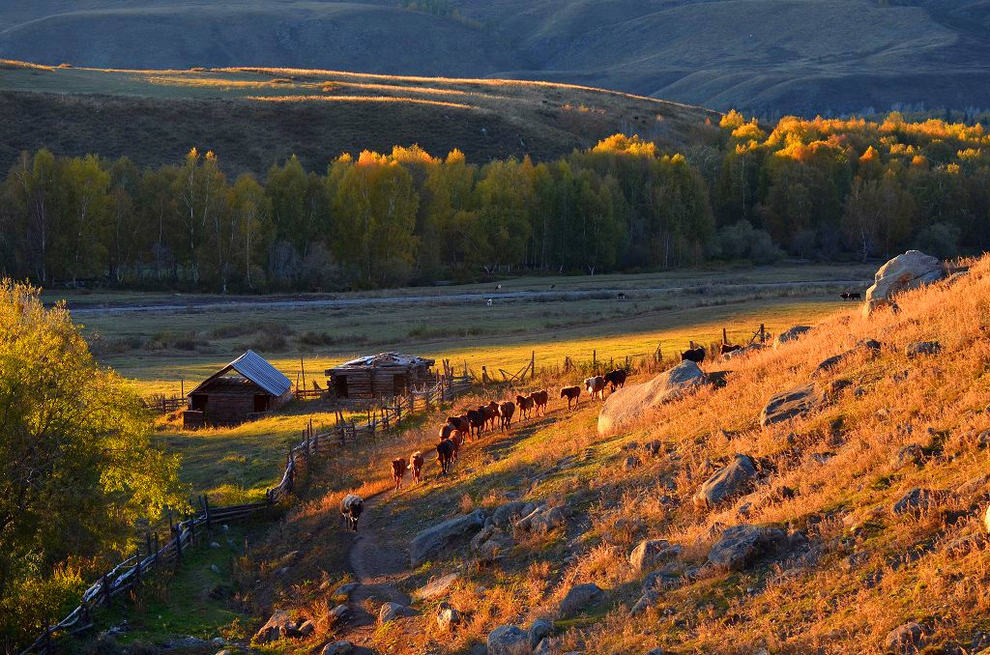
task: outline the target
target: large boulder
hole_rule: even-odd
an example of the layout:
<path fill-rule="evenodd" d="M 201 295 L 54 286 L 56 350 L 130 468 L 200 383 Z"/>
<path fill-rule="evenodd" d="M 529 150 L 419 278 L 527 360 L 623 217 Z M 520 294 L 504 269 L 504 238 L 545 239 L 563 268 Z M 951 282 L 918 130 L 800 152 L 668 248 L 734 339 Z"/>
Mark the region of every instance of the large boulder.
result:
<path fill-rule="evenodd" d="M 276 610 L 262 627 L 255 634 L 254 641 L 263 644 L 278 640 L 284 638 L 294 638 L 300 636 L 299 628 L 304 623 L 304 619 L 296 618 L 287 610 Z"/>
<path fill-rule="evenodd" d="M 906 492 L 901 498 L 892 505 L 891 511 L 894 515 L 913 514 L 918 514 L 933 508 L 945 495 L 943 492 L 925 488 L 915 487 Z"/>
<path fill-rule="evenodd" d="M 811 326 L 801 325 L 797 325 L 781 332 L 775 339 L 773 343 L 773 348 L 777 349 L 784 344 L 799 339 L 804 334 L 812 329 Z"/>
<path fill-rule="evenodd" d="M 530 646 L 535 648 L 548 637 L 553 633 L 554 627 L 553 621 L 544 618 L 540 618 L 533 621 L 528 632 Z"/>
<path fill-rule="evenodd" d="M 707 376 L 694 361 L 682 361 L 680 364 L 660 374 L 650 381 L 642 384 L 628 385 L 609 396 L 603 406 L 598 419 L 598 432 L 602 435 L 610 434 L 633 422 L 641 420 L 643 415 L 667 402 L 677 399 L 709 381 Z"/>
<path fill-rule="evenodd" d="M 416 615 L 417 613 L 414 609 L 402 604 L 394 602 L 386 602 L 379 608 L 379 621 L 384 624 L 397 619 Z"/>
<path fill-rule="evenodd" d="M 711 564 L 734 570 L 742 570 L 759 559 L 776 554 L 785 548 L 787 543 L 787 536 L 781 529 L 748 525 L 738 525 L 725 529 L 720 538 L 711 548 L 707 559 Z"/>
<path fill-rule="evenodd" d="M 529 635 L 520 628 L 514 625 L 502 625 L 491 631 L 487 638 L 487 655 L 517 655 L 529 651 Z"/>
<path fill-rule="evenodd" d="M 792 389 L 774 394 L 768 401 L 761 413 L 760 422 L 763 427 L 782 422 L 807 414 L 822 402 L 823 398 L 815 383 L 810 383 Z"/>
<path fill-rule="evenodd" d="M 888 653 L 902 655 L 912 655 L 919 652 L 926 640 L 926 630 L 921 624 L 914 622 L 909 622 L 897 627 L 888 633 L 884 641 L 884 651 Z"/>
<path fill-rule="evenodd" d="M 874 284 L 867 289 L 863 313 L 867 316 L 879 307 L 890 303 L 896 295 L 904 291 L 935 282 L 945 277 L 945 270 L 939 259 L 916 250 L 910 250 L 888 261 L 876 272 Z"/>
<path fill-rule="evenodd" d="M 352 655 L 354 648 L 352 643 L 348 641 L 336 641 L 327 644 L 322 651 L 322 655 Z"/>
<path fill-rule="evenodd" d="M 571 587 L 563 599 L 559 602 L 559 614 L 564 617 L 570 616 L 576 614 L 586 607 L 597 603 L 604 599 L 604 591 L 593 583 L 586 583 Z"/>
<path fill-rule="evenodd" d="M 420 600 L 429 600 L 440 596 L 446 593 L 451 586 L 460 579 L 459 573 L 449 573 L 438 578 L 432 579 L 424 585 L 412 593 L 413 598 Z"/>
<path fill-rule="evenodd" d="M 566 522 L 566 514 L 563 508 L 559 506 L 551 507 L 540 505 L 530 513 L 515 523 L 515 529 L 526 532 L 546 533 L 558 527 L 563 526 Z"/>
<path fill-rule="evenodd" d="M 484 526 L 486 516 L 484 510 L 477 510 L 469 514 L 448 520 L 417 533 L 410 544 L 410 560 L 412 568 L 416 568 L 458 541 L 465 540 Z"/>
<path fill-rule="evenodd" d="M 635 572 L 639 573 L 647 569 L 654 568 L 662 562 L 676 557 L 680 551 L 680 546 L 671 546 L 667 540 L 657 539 L 641 541 L 631 552 L 628 559 Z"/>
<path fill-rule="evenodd" d="M 693 497 L 693 501 L 696 507 L 701 508 L 712 507 L 741 493 L 756 474 L 756 468 L 753 459 L 747 455 L 737 453 L 731 462 L 714 473 L 701 485 Z"/>

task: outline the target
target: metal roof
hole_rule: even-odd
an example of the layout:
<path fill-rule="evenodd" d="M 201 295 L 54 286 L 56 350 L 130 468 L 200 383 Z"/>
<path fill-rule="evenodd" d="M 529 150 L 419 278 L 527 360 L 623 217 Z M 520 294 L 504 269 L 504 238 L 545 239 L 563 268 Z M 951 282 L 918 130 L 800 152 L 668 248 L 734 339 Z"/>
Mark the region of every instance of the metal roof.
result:
<path fill-rule="evenodd" d="M 249 350 L 242 355 L 225 366 L 194 389 L 190 394 L 195 392 L 208 382 L 223 375 L 232 369 L 274 396 L 281 396 L 291 389 L 292 383 L 286 376 L 276 369 L 266 360 L 252 350 Z"/>
<path fill-rule="evenodd" d="M 432 366 L 436 361 L 432 359 L 422 358 L 417 356 L 401 354 L 396 352 L 385 352 L 373 355 L 363 356 L 341 364 L 333 368 L 354 367 L 369 367 L 395 365 L 403 366 L 416 365 L 425 365 Z"/>

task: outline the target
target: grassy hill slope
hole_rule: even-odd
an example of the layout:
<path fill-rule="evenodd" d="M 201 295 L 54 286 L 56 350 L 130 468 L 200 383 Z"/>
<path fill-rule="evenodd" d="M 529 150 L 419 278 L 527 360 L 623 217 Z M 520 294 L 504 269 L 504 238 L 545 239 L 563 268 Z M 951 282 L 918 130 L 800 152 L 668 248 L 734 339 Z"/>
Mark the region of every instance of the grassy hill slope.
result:
<path fill-rule="evenodd" d="M 393 145 L 419 145 L 438 156 L 460 147 L 473 162 L 528 154 L 541 159 L 562 155 L 620 131 L 636 133 L 673 149 L 698 140 L 714 130 L 705 121 L 718 115 L 708 110 L 621 93 L 568 85 L 498 80 L 369 75 L 324 70 L 243 68 L 182 70 L 136 70 L 56 68 L 0 61 L 0 170 L 6 170 L 20 151 L 46 146 L 63 155 L 79 155 L 92 152 L 111 157 L 126 155 L 142 165 L 178 161 L 192 146 L 217 151 L 226 170 L 236 173 L 247 170 L 263 174 L 271 164 L 296 153 L 308 168 L 319 170 L 340 153 L 372 149 L 389 152 Z"/>

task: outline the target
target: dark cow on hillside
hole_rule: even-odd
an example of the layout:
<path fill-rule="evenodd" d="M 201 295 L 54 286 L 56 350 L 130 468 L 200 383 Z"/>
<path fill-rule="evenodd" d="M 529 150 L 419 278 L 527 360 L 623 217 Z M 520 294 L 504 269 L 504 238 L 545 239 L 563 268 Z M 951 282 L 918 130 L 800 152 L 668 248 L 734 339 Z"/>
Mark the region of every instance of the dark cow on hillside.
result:
<path fill-rule="evenodd" d="M 499 404 L 499 417 L 500 429 L 503 431 L 507 430 L 511 428 L 511 421 L 516 409 L 516 405 L 511 401 L 507 401 Z"/>
<path fill-rule="evenodd" d="M 459 434 L 462 440 L 470 436 L 471 430 L 471 424 L 467 417 L 466 413 L 465 415 L 447 418 L 447 425 L 451 425 L 454 430 L 450 435 Z"/>
<path fill-rule="evenodd" d="M 627 378 L 627 373 L 625 369 L 617 369 L 605 374 L 604 379 L 610 386 L 611 391 L 613 392 L 618 388 L 622 388 Z"/>
<path fill-rule="evenodd" d="M 424 463 L 424 458 L 421 451 L 417 450 L 410 456 L 409 463 L 409 467 L 412 471 L 412 476 L 415 483 L 419 483 L 421 480 L 421 474 Z"/>
<path fill-rule="evenodd" d="M 588 378 L 584 381 L 586 389 L 593 398 L 597 397 L 602 400 L 604 400 L 604 396 L 606 385 L 605 378 L 602 376 L 597 376 Z"/>
<path fill-rule="evenodd" d="M 516 402 L 517 406 L 520 411 L 520 414 L 523 419 L 528 418 L 535 404 L 531 397 L 516 395 Z"/>
<path fill-rule="evenodd" d="M 581 391 L 580 386 L 570 386 L 562 387 L 560 393 L 560 398 L 566 398 L 568 403 L 568 409 L 571 409 L 573 401 L 575 408 L 579 403 L 579 398 Z"/>
<path fill-rule="evenodd" d="M 704 361 L 706 353 L 705 348 L 702 346 L 695 347 L 695 343 L 691 340 L 689 345 L 690 345 L 689 349 L 681 353 L 681 361 L 692 361 L 699 365 Z"/>
<path fill-rule="evenodd" d="M 483 410 L 475 409 L 471 409 L 466 412 L 466 417 L 470 424 L 469 435 L 480 437 L 487 419 Z"/>
<path fill-rule="evenodd" d="M 395 491 L 399 489 L 403 478 L 407 469 L 407 461 L 403 458 L 396 458 L 391 461 L 391 467 Z"/>
<path fill-rule="evenodd" d="M 488 429 L 494 430 L 496 421 L 498 417 L 498 402 L 492 401 L 487 405 L 479 408 L 483 415 L 485 420 L 485 428 Z"/>
<path fill-rule="evenodd" d="M 441 471 L 441 475 L 445 476 L 449 473 L 455 452 L 455 447 L 450 439 L 443 439 L 436 445 L 437 461 L 440 465 Z"/>
<path fill-rule="evenodd" d="M 840 294 L 840 297 L 844 300 L 857 300 L 861 299 L 861 292 L 855 292 L 845 291 Z"/>
<path fill-rule="evenodd" d="M 742 346 L 737 344 L 731 344 L 723 343 L 720 347 L 720 354 L 725 355 L 729 353 L 738 351 L 742 349 Z"/>
<path fill-rule="evenodd" d="M 536 414 L 545 416 L 550 394 L 545 390 L 540 390 L 532 393 L 529 397 L 533 402 Z"/>
<path fill-rule="evenodd" d="M 363 510 L 363 499 L 359 496 L 355 494 L 348 494 L 341 501 L 340 509 L 342 520 L 349 529 L 356 532 L 359 518 Z"/>

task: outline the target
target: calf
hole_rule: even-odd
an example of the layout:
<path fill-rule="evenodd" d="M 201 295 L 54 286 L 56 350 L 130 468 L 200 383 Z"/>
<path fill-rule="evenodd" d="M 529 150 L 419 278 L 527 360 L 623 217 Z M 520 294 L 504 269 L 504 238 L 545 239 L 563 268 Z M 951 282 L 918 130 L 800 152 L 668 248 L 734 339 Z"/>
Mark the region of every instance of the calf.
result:
<path fill-rule="evenodd" d="M 512 417 L 515 411 L 516 405 L 511 401 L 507 401 L 500 404 L 499 408 L 500 428 L 503 431 L 510 429 Z"/>
<path fill-rule="evenodd" d="M 581 388 L 578 386 L 566 386 L 561 389 L 560 394 L 560 398 L 566 398 L 568 403 L 568 409 L 571 409 L 572 403 L 573 402 L 575 407 L 578 405 Z"/>
<path fill-rule="evenodd" d="M 407 469 L 407 461 L 403 458 L 397 458 L 392 460 L 391 465 L 394 484 L 394 489 L 396 490 L 400 489 L 401 481 Z"/>
<path fill-rule="evenodd" d="M 409 467 L 412 471 L 412 475 L 414 482 L 419 483 L 421 480 L 421 474 L 424 463 L 424 458 L 421 451 L 417 450 L 410 456 Z"/>
<path fill-rule="evenodd" d="M 541 390 L 533 393 L 529 396 L 534 404 L 534 408 L 538 414 L 545 416 L 546 414 L 546 410 L 549 398 L 548 392 L 545 390 Z"/>
<path fill-rule="evenodd" d="M 604 379 L 610 386 L 611 391 L 613 392 L 618 388 L 622 388 L 627 378 L 627 373 L 625 369 L 617 369 L 607 373 L 604 377 Z"/>
<path fill-rule="evenodd" d="M 467 411 L 466 416 L 470 426 L 469 431 L 469 435 L 480 437 L 484 428 L 486 420 L 484 412 L 477 409 Z"/>
<path fill-rule="evenodd" d="M 597 376 L 588 378 L 584 381 L 586 389 L 593 398 L 597 397 L 602 400 L 604 400 L 604 395 L 606 384 L 605 380 L 603 376 Z"/>
<path fill-rule="evenodd" d="M 450 439 L 442 439 L 436 446 L 437 460 L 441 468 L 441 475 L 445 476 L 449 473 L 455 452 L 455 447 Z"/>
<path fill-rule="evenodd" d="M 706 353 L 705 349 L 701 346 L 695 347 L 693 340 L 688 344 L 690 345 L 689 349 L 681 353 L 681 357 L 682 361 L 692 361 L 699 365 L 704 361 Z"/>
<path fill-rule="evenodd" d="M 516 400 L 517 405 L 520 411 L 521 417 L 525 419 L 529 417 L 531 411 L 534 406 L 534 402 L 531 397 L 517 395 Z"/>
<path fill-rule="evenodd" d="M 340 508 L 342 519 L 351 530 L 356 532 L 359 518 L 363 510 L 363 499 L 359 496 L 355 494 L 348 494 L 342 499 Z"/>

